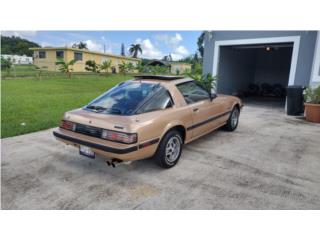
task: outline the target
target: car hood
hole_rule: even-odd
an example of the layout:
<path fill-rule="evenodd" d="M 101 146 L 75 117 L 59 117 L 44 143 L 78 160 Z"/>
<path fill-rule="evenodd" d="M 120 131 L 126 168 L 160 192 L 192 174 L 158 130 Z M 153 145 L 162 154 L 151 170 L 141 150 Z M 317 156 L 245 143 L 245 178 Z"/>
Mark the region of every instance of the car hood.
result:
<path fill-rule="evenodd" d="M 133 127 L 136 123 L 136 116 L 122 116 L 110 114 L 100 113 L 93 112 L 82 109 L 77 109 L 65 113 L 64 118 L 64 120 L 72 121 L 73 122 L 91 126 L 107 129 L 119 131 L 124 132 L 132 132 L 134 131 Z"/>

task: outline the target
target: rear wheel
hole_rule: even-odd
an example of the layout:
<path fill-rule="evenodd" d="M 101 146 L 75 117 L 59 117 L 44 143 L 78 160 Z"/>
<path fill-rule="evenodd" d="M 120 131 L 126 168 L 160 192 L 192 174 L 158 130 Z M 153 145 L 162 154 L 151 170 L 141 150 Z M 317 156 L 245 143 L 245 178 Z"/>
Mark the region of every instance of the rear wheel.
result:
<path fill-rule="evenodd" d="M 181 155 L 182 149 L 183 144 L 181 136 L 179 132 L 175 130 L 171 130 L 163 137 L 154 156 L 154 159 L 158 165 L 164 168 L 170 168 L 177 164 Z"/>
<path fill-rule="evenodd" d="M 234 131 L 237 127 L 239 119 L 239 116 L 240 112 L 238 107 L 234 107 L 231 113 L 226 125 L 225 124 L 225 129 L 228 131 Z"/>

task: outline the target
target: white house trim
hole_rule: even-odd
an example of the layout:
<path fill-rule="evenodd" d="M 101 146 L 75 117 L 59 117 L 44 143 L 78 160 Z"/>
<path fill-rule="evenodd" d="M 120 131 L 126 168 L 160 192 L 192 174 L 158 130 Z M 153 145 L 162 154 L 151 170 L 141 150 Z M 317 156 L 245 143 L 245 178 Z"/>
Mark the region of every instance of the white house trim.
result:
<path fill-rule="evenodd" d="M 212 75 L 214 76 L 218 75 L 219 58 L 220 54 L 220 47 L 223 46 L 241 45 L 258 44 L 284 43 L 289 43 L 287 42 L 293 43 L 293 47 L 291 63 L 290 70 L 288 85 L 294 85 L 294 82 L 297 64 L 299 51 L 300 41 L 300 36 L 290 36 L 286 37 L 282 37 L 264 38 L 246 39 L 230 40 L 216 41 L 215 44 L 214 49 L 213 68 Z"/>
<path fill-rule="evenodd" d="M 317 34 L 316 47 L 315 45 L 314 57 L 312 69 L 311 73 L 310 84 L 317 82 L 320 82 L 320 31 L 318 31 Z"/>

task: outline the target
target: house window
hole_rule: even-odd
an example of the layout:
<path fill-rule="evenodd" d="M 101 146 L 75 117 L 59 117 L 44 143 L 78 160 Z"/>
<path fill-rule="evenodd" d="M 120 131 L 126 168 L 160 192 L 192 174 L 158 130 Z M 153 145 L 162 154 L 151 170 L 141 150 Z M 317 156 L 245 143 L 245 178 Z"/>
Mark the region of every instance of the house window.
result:
<path fill-rule="evenodd" d="M 64 58 L 64 51 L 56 51 L 56 56 L 57 60 L 59 58 Z"/>
<path fill-rule="evenodd" d="M 39 51 L 39 58 L 46 58 L 46 52 L 44 51 Z"/>
<path fill-rule="evenodd" d="M 80 52 L 74 52 L 74 60 L 78 61 L 82 61 L 83 59 L 82 53 Z"/>

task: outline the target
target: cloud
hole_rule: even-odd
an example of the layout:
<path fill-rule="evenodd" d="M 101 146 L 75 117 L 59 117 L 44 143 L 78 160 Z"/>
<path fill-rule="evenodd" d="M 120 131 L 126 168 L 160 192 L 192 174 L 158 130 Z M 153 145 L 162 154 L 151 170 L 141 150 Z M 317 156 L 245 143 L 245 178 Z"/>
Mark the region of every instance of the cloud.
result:
<path fill-rule="evenodd" d="M 162 44 L 164 44 L 169 50 L 173 60 L 175 60 L 173 61 L 179 60 L 189 55 L 189 51 L 187 50 L 185 46 L 181 45 L 183 38 L 180 33 L 176 33 L 174 34 L 160 34 L 155 36 L 157 46 L 159 46 Z"/>
<path fill-rule="evenodd" d="M 103 52 L 104 49 L 103 44 L 97 42 L 93 40 L 89 40 L 91 39 L 83 41 L 86 43 L 88 48 L 90 51 L 94 51 Z"/>
<path fill-rule="evenodd" d="M 135 40 L 136 45 L 137 44 L 141 44 L 142 52 L 142 56 L 143 58 L 152 59 L 158 59 L 162 58 L 164 54 L 152 44 L 151 40 L 147 38 L 148 39 L 141 40 L 143 39 L 139 38 Z"/>
<path fill-rule="evenodd" d="M 180 45 L 175 48 L 174 47 L 172 54 L 171 52 L 171 56 L 174 61 L 181 60 L 183 58 L 187 57 L 189 54 L 189 52 L 184 46 Z"/>
<path fill-rule="evenodd" d="M 32 37 L 36 35 L 37 33 L 37 31 L 1 31 L 1 35 L 3 36 L 7 36 L 11 37 L 12 36 L 24 38 L 28 37 Z"/>
<path fill-rule="evenodd" d="M 155 36 L 155 38 L 156 40 L 164 43 L 169 47 L 173 48 L 177 46 L 183 39 L 181 35 L 182 34 L 176 33 L 174 35 L 164 34 L 160 34 Z"/>
<path fill-rule="evenodd" d="M 103 37 L 102 39 L 101 37 L 101 41 L 90 39 L 82 41 L 83 42 L 87 44 L 87 46 L 88 50 L 93 51 L 100 52 L 104 52 L 104 49 L 106 53 L 113 53 L 113 49 L 119 46 L 118 45 L 118 44 L 112 42 Z M 70 47 L 75 43 L 79 44 L 78 43 L 81 41 L 73 41 L 66 45 L 69 47 Z"/>

